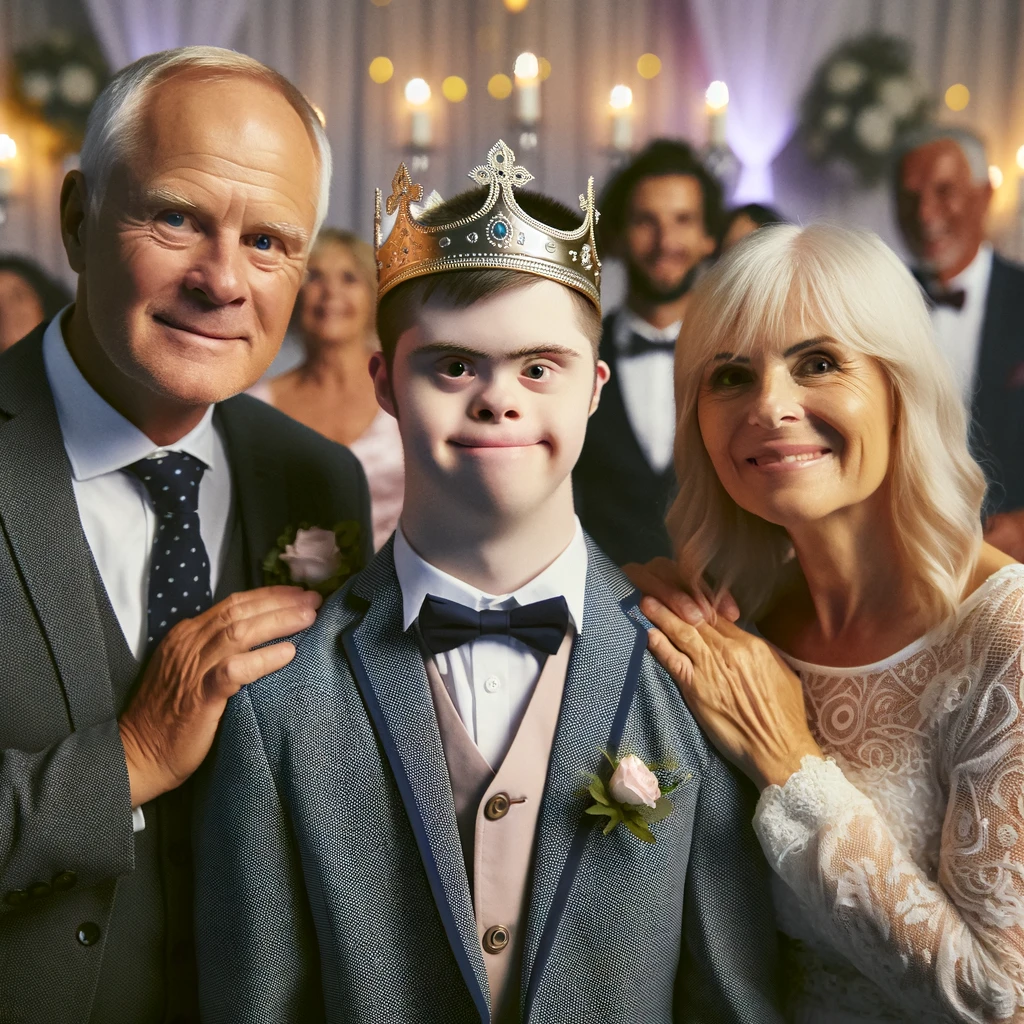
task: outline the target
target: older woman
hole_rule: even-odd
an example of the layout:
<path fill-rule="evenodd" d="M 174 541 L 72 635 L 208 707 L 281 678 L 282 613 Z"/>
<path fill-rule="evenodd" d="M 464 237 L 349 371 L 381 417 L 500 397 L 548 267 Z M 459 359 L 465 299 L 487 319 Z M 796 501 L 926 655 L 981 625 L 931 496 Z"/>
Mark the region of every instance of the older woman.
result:
<path fill-rule="evenodd" d="M 375 335 L 376 267 L 372 247 L 351 232 L 328 228 L 321 231 L 309 257 L 306 282 L 300 290 L 295 315 L 307 359 L 297 368 L 255 388 L 253 393 L 319 433 L 350 448 L 359 459 L 368 477 L 375 548 L 380 547 L 396 527 L 402 506 L 404 465 L 401 441 L 395 420 L 378 406 L 368 368 L 369 355 L 379 346 Z"/>
<path fill-rule="evenodd" d="M 819 226 L 765 228 L 740 244 L 697 286 L 676 353 L 678 499 L 669 517 L 682 583 L 706 607 L 728 587 L 760 637 L 709 614 L 706 622 L 670 588 L 664 563 L 637 572 L 638 582 L 652 594 L 642 605 L 656 627 L 650 641 L 710 737 L 762 790 L 754 825 L 775 875 L 775 904 L 787 945 L 792 1019 L 818 1024 L 1024 1021 L 1024 568 L 981 541 L 982 474 L 968 453 L 965 417 L 949 371 L 933 350 L 925 305 L 913 278 L 875 236 Z"/>

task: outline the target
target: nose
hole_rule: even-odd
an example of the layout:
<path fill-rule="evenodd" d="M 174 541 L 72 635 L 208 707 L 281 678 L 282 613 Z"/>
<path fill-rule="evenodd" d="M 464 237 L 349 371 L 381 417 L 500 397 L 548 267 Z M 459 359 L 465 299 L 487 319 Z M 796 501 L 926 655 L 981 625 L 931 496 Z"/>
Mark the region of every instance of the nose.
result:
<path fill-rule="evenodd" d="M 786 366 L 778 366 L 765 371 L 755 392 L 749 415 L 749 424 L 775 430 L 784 424 L 800 422 L 804 417 L 804 410 L 799 399 L 799 387 L 793 380 Z"/>
<path fill-rule="evenodd" d="M 496 373 L 485 379 L 472 399 L 469 412 L 472 419 L 482 423 L 497 423 L 518 420 L 521 415 L 515 396 L 515 388 L 513 382 L 501 373 Z"/>
<path fill-rule="evenodd" d="M 241 265 L 244 258 L 238 238 L 232 239 L 226 236 L 215 236 L 207 239 L 204 244 L 198 247 L 193 264 L 186 276 L 185 285 L 191 295 L 212 306 L 218 307 L 241 304 L 245 301 L 244 278 Z"/>

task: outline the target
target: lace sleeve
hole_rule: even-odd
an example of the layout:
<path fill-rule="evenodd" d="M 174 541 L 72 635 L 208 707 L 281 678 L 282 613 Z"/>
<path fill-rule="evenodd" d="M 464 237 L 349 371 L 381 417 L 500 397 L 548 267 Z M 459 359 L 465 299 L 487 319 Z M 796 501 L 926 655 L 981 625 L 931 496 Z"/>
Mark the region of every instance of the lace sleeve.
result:
<path fill-rule="evenodd" d="M 1024 1021 L 1024 687 L 1022 665 L 1024 632 L 1018 612 L 1009 623 L 993 624 L 994 636 L 976 637 L 981 670 L 945 723 L 941 766 L 948 792 L 937 883 L 898 844 L 873 802 L 847 779 L 835 761 L 808 757 L 783 787 L 769 786 L 762 794 L 753 823 L 771 865 L 792 891 L 816 932 L 907 1011 L 931 1011 L 960 1022 Z"/>

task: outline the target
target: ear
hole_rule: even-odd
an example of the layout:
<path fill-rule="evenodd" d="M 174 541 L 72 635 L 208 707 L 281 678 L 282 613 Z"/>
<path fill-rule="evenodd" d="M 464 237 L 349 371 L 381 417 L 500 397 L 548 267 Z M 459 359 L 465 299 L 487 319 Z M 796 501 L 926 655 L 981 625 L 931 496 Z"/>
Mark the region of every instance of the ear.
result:
<path fill-rule="evenodd" d="M 70 267 L 78 274 L 84 273 L 85 267 L 85 243 L 88 202 L 84 176 L 79 170 L 68 171 L 63 182 L 60 197 L 60 216 L 62 239 Z"/>
<path fill-rule="evenodd" d="M 599 405 L 601 391 L 610 378 L 611 374 L 610 368 L 606 362 L 602 360 L 598 360 L 596 364 L 595 373 L 595 378 L 592 397 L 588 413 L 588 417 L 594 414 Z"/>
<path fill-rule="evenodd" d="M 378 404 L 388 414 L 397 419 L 397 407 L 394 400 L 387 363 L 382 352 L 377 351 L 372 354 L 369 364 L 369 372 L 373 380 L 375 393 Z"/>

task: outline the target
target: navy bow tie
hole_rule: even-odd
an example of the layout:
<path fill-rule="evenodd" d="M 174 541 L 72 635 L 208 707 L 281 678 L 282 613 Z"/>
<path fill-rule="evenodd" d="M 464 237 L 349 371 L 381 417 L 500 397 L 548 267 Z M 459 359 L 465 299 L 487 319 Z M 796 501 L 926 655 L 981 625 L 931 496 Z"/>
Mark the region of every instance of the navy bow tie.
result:
<path fill-rule="evenodd" d="M 966 297 L 965 289 L 951 289 L 945 288 L 934 274 L 915 268 L 913 273 L 925 292 L 928 303 L 931 308 L 945 305 L 958 311 L 963 308 Z"/>
<path fill-rule="evenodd" d="M 420 611 L 418 621 L 421 634 L 428 649 L 434 654 L 443 653 L 485 636 L 509 636 L 544 654 L 556 654 L 567 631 L 569 619 L 568 607 L 564 597 L 557 597 L 505 610 L 475 610 L 456 602 L 427 594 Z"/>
<path fill-rule="evenodd" d="M 625 356 L 638 356 L 653 352 L 665 352 L 670 354 L 674 352 L 676 339 L 663 339 L 653 340 L 635 332 L 631 332 L 628 346 L 624 352 Z"/>

